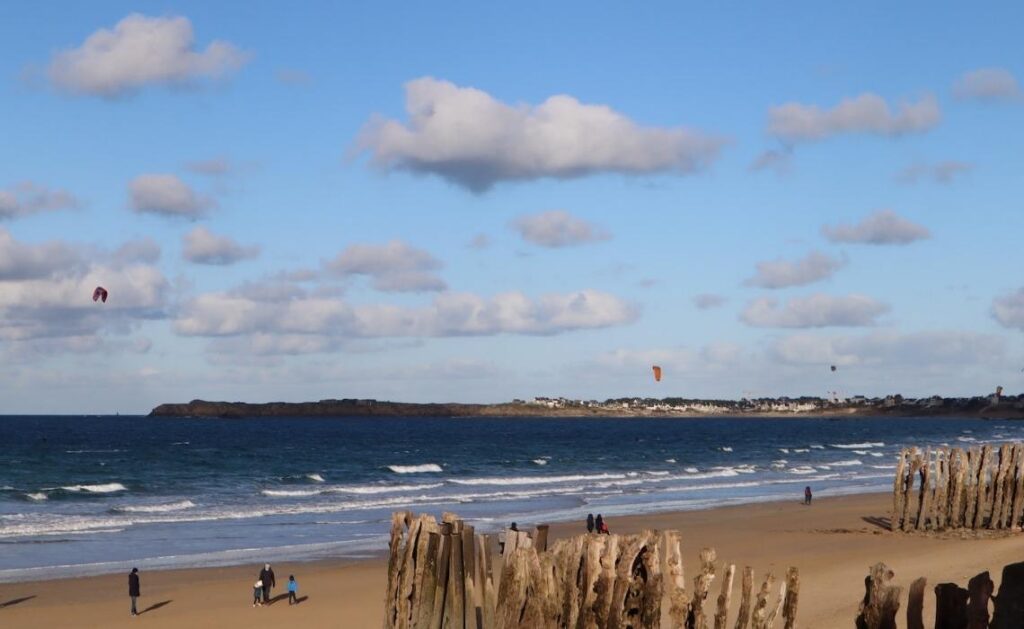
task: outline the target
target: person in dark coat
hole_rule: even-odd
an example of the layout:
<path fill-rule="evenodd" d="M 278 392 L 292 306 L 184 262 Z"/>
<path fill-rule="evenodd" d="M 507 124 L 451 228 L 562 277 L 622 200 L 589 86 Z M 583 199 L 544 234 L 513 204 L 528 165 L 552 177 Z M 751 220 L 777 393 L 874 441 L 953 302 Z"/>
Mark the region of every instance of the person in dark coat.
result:
<path fill-rule="evenodd" d="M 596 532 L 600 534 L 602 531 L 604 523 L 603 516 L 600 514 L 598 514 L 595 521 L 595 528 Z"/>
<path fill-rule="evenodd" d="M 595 523 L 594 516 L 592 513 L 587 515 L 586 526 L 588 533 L 593 533 L 595 529 Z"/>
<path fill-rule="evenodd" d="M 263 602 L 269 604 L 271 591 L 272 587 L 276 586 L 276 582 L 274 573 L 269 563 L 267 563 L 261 571 L 259 575 L 259 580 L 262 581 L 263 595 Z"/>
<path fill-rule="evenodd" d="M 130 573 L 128 578 L 129 590 L 129 594 L 131 601 L 131 616 L 138 616 L 136 604 L 137 599 L 140 595 L 140 581 L 137 568 L 133 568 Z"/>
<path fill-rule="evenodd" d="M 804 493 L 804 505 L 810 505 L 812 501 L 812 492 L 810 486 L 806 486 Z"/>

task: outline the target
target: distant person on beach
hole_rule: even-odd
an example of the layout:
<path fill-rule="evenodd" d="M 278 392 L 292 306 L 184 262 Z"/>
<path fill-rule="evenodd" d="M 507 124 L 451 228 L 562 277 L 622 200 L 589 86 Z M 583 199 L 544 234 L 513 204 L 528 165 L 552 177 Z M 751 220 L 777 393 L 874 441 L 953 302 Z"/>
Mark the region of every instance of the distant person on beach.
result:
<path fill-rule="evenodd" d="M 276 586 L 276 582 L 274 573 L 269 563 L 267 563 L 261 571 L 259 575 L 259 579 L 262 583 L 263 602 L 269 604 L 270 600 L 271 589 Z"/>
<path fill-rule="evenodd" d="M 601 528 L 600 526 L 599 534 L 611 535 L 608 528 L 607 523 L 602 521 Z"/>
<path fill-rule="evenodd" d="M 129 590 L 129 594 L 131 601 L 131 616 L 137 616 L 138 614 L 136 605 L 137 599 L 140 595 L 140 581 L 137 568 L 133 568 L 130 573 L 128 578 Z"/>
<path fill-rule="evenodd" d="M 586 526 L 588 533 L 593 533 L 595 528 L 595 523 L 594 516 L 592 513 L 587 515 Z"/>
<path fill-rule="evenodd" d="M 810 505 L 812 501 L 812 491 L 810 486 L 806 486 L 804 492 L 804 505 Z"/>
<path fill-rule="evenodd" d="M 598 534 L 604 533 L 604 522 L 602 514 L 598 514 L 595 520 L 595 529 Z"/>
<path fill-rule="evenodd" d="M 297 604 L 297 590 L 298 586 L 294 576 L 290 574 L 289 581 L 287 585 L 288 593 L 288 599 L 289 605 Z"/>
<path fill-rule="evenodd" d="M 263 580 L 257 580 L 253 586 L 253 607 L 262 606 L 261 597 L 263 590 Z"/>

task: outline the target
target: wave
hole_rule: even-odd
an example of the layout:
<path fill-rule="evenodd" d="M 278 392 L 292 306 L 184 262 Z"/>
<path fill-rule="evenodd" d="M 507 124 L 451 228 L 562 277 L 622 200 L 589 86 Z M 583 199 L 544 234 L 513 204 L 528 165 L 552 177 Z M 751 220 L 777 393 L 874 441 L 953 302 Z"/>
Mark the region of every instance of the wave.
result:
<path fill-rule="evenodd" d="M 603 473 L 605 474 L 583 475 L 548 476 L 499 477 L 472 478 L 466 479 L 449 479 L 448 482 L 459 485 L 477 486 L 482 485 L 523 485 L 546 484 L 569 482 L 608 480 L 622 479 L 626 478 L 627 474 L 617 474 Z"/>
<path fill-rule="evenodd" d="M 962 437 L 957 437 L 957 441 L 964 442 L 975 442 L 979 441 L 976 438 L 972 437 L 966 437 L 960 436 Z"/>
<path fill-rule="evenodd" d="M 810 474 L 816 473 L 817 471 L 814 467 L 808 466 L 797 466 L 799 467 L 792 468 L 788 470 L 789 473 L 801 475 Z"/>
<path fill-rule="evenodd" d="M 733 452 L 733 448 L 728 446 L 723 446 L 718 448 L 720 451 L 725 452 Z"/>
<path fill-rule="evenodd" d="M 65 453 L 75 454 L 88 453 L 118 453 L 126 451 L 122 449 L 80 449 L 78 450 L 65 450 Z"/>
<path fill-rule="evenodd" d="M 324 478 L 318 473 L 305 474 L 305 478 L 315 482 L 321 483 L 325 482 Z"/>
<path fill-rule="evenodd" d="M 842 444 L 829 444 L 831 447 L 841 449 L 868 449 L 876 447 L 883 447 L 887 444 L 883 442 L 866 442 L 862 443 Z"/>
<path fill-rule="evenodd" d="M 880 457 L 884 456 L 884 453 L 876 452 L 869 452 L 868 454 L 871 456 L 876 457 Z"/>
<path fill-rule="evenodd" d="M 825 449 L 825 446 L 823 445 L 817 444 L 813 444 L 809 446 L 812 449 Z"/>
<path fill-rule="evenodd" d="M 789 454 L 790 453 L 790 449 L 786 448 L 779 448 L 778 450 L 783 453 L 785 454 Z"/>
<path fill-rule="evenodd" d="M 693 474 L 699 473 L 699 468 L 695 467 L 688 467 L 684 468 L 684 471 L 688 473 Z"/>
<path fill-rule="evenodd" d="M 670 463 L 675 463 L 677 462 L 676 459 L 672 458 L 668 458 L 670 459 L 665 459 L 665 462 Z"/>
<path fill-rule="evenodd" d="M 851 466 L 862 465 L 862 461 L 858 459 L 852 459 L 835 462 L 830 462 L 829 465 L 832 466 Z"/>
<path fill-rule="evenodd" d="M 547 460 L 542 458 L 537 458 L 539 459 L 533 459 L 532 462 L 537 465 L 542 466 L 547 464 L 548 462 Z"/>
<path fill-rule="evenodd" d="M 127 488 L 121 483 L 114 482 L 110 483 L 87 485 L 73 485 L 60 487 L 61 490 L 77 493 L 111 493 L 127 491 Z"/>
<path fill-rule="evenodd" d="M 26 493 L 25 496 L 29 499 L 35 501 L 44 501 L 48 499 L 47 493 L 42 492 L 34 492 L 32 493 Z"/>
<path fill-rule="evenodd" d="M 859 455 L 863 456 L 868 454 L 868 450 L 852 450 L 853 453 Z"/>
<path fill-rule="evenodd" d="M 407 485 L 374 485 L 352 486 L 337 486 L 319 487 L 311 489 L 265 489 L 260 492 L 263 496 L 274 497 L 304 497 L 333 494 L 373 495 L 378 494 L 414 491 L 419 491 L 441 487 L 444 483 L 433 483 L 431 484 Z"/>
<path fill-rule="evenodd" d="M 810 450 L 807 448 L 797 448 L 792 450 L 795 453 L 808 453 Z"/>
<path fill-rule="evenodd" d="M 127 505 L 115 507 L 111 509 L 112 512 L 121 513 L 162 513 L 187 510 L 196 506 L 192 501 L 188 499 L 171 503 L 144 505 Z"/>
<path fill-rule="evenodd" d="M 438 473 L 443 471 L 440 465 L 432 463 L 406 466 L 400 465 L 390 465 L 386 467 L 393 472 L 399 474 L 422 473 Z"/>

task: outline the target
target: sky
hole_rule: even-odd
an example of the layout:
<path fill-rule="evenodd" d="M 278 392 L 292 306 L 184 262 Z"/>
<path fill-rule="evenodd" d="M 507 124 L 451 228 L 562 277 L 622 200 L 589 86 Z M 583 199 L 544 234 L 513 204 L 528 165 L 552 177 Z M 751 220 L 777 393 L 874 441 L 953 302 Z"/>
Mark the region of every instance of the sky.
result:
<path fill-rule="evenodd" d="M 0 413 L 135 413 L 194 398 L 250 402 L 358 398 L 416 401 L 495 402 L 543 395 L 595 399 L 625 396 L 725 398 L 789 395 L 965 395 L 1024 390 L 1024 214 L 1024 46 L 1019 37 L 1024 5 L 1012 2 L 952 7 L 926 3 L 812 3 L 732 7 L 691 3 L 526 2 L 507 7 L 468 3 L 100 2 L 14 3 L 0 9 Z M 92 301 L 96 286 L 107 288 L 108 301 Z"/>

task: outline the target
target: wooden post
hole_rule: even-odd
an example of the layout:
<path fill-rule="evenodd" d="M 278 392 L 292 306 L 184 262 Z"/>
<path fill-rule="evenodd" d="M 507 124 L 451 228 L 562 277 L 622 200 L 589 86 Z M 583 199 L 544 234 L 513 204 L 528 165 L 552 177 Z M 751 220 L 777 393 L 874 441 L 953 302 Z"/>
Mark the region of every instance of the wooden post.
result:
<path fill-rule="evenodd" d="M 787 584 L 785 580 L 780 583 L 779 594 L 776 605 L 772 609 L 768 615 L 765 625 L 766 628 L 771 629 L 774 625 L 775 620 L 779 615 L 784 605 L 787 592 Z"/>
<path fill-rule="evenodd" d="M 981 457 L 979 448 L 970 448 L 967 453 L 969 467 L 965 481 L 965 507 L 963 527 L 968 528 L 974 528 L 975 515 L 978 505 L 978 492 L 977 485 L 981 463 Z"/>
<path fill-rule="evenodd" d="M 496 629 L 517 629 L 520 625 L 520 619 L 525 611 L 529 573 L 527 558 L 527 553 L 532 552 L 528 549 L 504 555 L 504 564 L 497 599 L 498 604 L 495 613 L 495 623 Z"/>
<path fill-rule="evenodd" d="M 1016 461 L 1018 450 L 1018 444 L 1011 444 L 1007 446 L 1007 453 L 1006 468 L 1003 474 L 1002 486 L 1003 492 L 998 515 L 998 529 L 1012 528 L 1012 524 L 1009 520 L 1012 512 L 1012 506 L 1016 481 Z"/>
<path fill-rule="evenodd" d="M 417 595 L 417 603 L 413 611 L 413 626 L 417 629 L 426 629 L 430 626 L 437 586 L 438 568 L 437 564 L 440 547 L 441 536 L 436 532 L 432 531 L 427 533 L 426 552 L 424 558 L 420 590 Z M 434 523 L 434 529 L 438 528 Z"/>
<path fill-rule="evenodd" d="M 689 608 L 686 594 L 684 573 L 682 560 L 680 539 L 678 531 L 666 531 L 663 537 L 665 549 L 665 574 L 666 596 L 668 604 L 669 629 L 683 629 L 687 620 Z"/>
<path fill-rule="evenodd" d="M 464 580 L 464 625 L 466 629 L 480 629 L 478 625 L 478 605 L 475 584 L 475 540 L 475 531 L 472 525 L 464 524 L 461 535 L 462 549 L 461 555 Z"/>
<path fill-rule="evenodd" d="M 731 593 L 733 586 L 735 568 L 735 564 L 728 564 L 722 582 L 720 594 L 717 600 L 717 610 L 714 619 L 714 623 L 715 629 L 727 629 L 727 618 L 730 605 Z"/>
<path fill-rule="evenodd" d="M 934 511 L 935 515 L 934 528 L 937 530 L 943 530 L 946 528 L 949 516 L 949 500 L 948 493 L 950 481 L 950 469 L 949 448 L 943 448 L 938 451 L 936 462 L 937 462 L 936 491 L 934 503 Z"/>
<path fill-rule="evenodd" d="M 600 559 L 601 570 L 594 586 L 595 594 L 595 599 L 593 607 L 593 621 L 597 627 L 607 627 L 614 589 L 615 577 L 615 568 L 619 557 L 620 535 L 608 535 L 606 539 L 606 543 Z"/>
<path fill-rule="evenodd" d="M 785 602 L 782 613 L 784 621 L 784 629 L 795 629 L 796 625 L 796 618 L 799 594 L 799 570 L 795 567 L 790 567 L 787 572 L 786 582 L 787 586 Z"/>
<path fill-rule="evenodd" d="M 932 464 L 931 448 L 926 448 L 923 457 L 923 463 L 920 471 L 921 481 L 921 485 L 918 503 L 919 503 L 919 509 L 915 529 L 919 531 L 926 529 L 930 513 L 932 494 L 931 472 Z"/>
<path fill-rule="evenodd" d="M 479 575 L 479 591 L 481 595 L 482 607 L 482 623 L 483 629 L 495 629 L 495 611 L 497 603 L 497 595 L 494 585 L 490 535 L 485 535 L 478 536 L 477 551 L 478 556 L 477 567 Z"/>
<path fill-rule="evenodd" d="M 998 463 L 994 468 L 995 472 L 993 475 L 993 489 L 994 493 L 991 504 L 991 516 L 989 522 L 989 529 L 1000 529 L 1004 527 L 1001 518 L 1003 511 L 1003 505 L 1005 493 L 1005 482 L 1008 471 L 1011 455 L 1011 447 L 1007 444 L 1002 444 L 998 451 Z"/>
<path fill-rule="evenodd" d="M 597 596 L 598 598 L 597 584 L 603 570 L 602 561 L 610 536 L 598 535 L 589 535 L 586 540 L 584 563 L 584 571 L 580 588 L 580 609 L 578 613 L 578 620 L 577 627 L 586 628 L 594 626 L 596 616 Z"/>
<path fill-rule="evenodd" d="M 560 625 L 570 629 L 574 629 L 578 621 L 583 597 L 581 589 L 586 581 L 586 557 L 588 552 L 587 543 L 592 536 L 577 535 L 569 540 L 555 542 L 550 551 L 555 564 L 554 569 L 562 588 L 561 599 L 557 602 L 560 606 Z"/>
<path fill-rule="evenodd" d="M 1010 520 L 1010 527 L 1014 530 L 1020 530 L 1022 525 L 1022 516 L 1024 516 L 1024 444 L 1018 443 L 1016 448 L 1015 467 L 1015 488 Z"/>
<path fill-rule="evenodd" d="M 415 562 L 416 548 L 422 523 L 425 516 L 413 520 L 405 538 L 405 543 L 402 551 L 403 555 L 399 578 L 397 615 L 395 625 L 396 629 L 408 629 L 412 621 L 411 609 L 415 571 Z"/>
<path fill-rule="evenodd" d="M 448 597 L 450 559 L 452 544 L 452 525 L 448 522 L 441 524 L 439 536 L 440 548 L 438 553 L 436 587 L 430 620 L 429 629 L 442 629 Z"/>
<path fill-rule="evenodd" d="M 534 540 L 534 546 L 537 550 L 538 553 L 546 552 L 547 548 L 547 544 L 549 529 L 549 525 L 545 524 L 536 526 L 536 534 Z"/>
<path fill-rule="evenodd" d="M 438 529 L 436 522 L 432 516 L 422 514 L 419 519 L 419 528 L 415 551 L 415 567 L 411 584 L 411 591 L 407 592 L 411 600 L 408 617 L 408 627 L 412 628 L 416 627 L 420 617 L 420 610 L 424 606 L 425 596 L 424 592 L 425 582 L 431 579 L 433 575 L 428 575 L 428 563 L 432 564 L 429 570 L 436 571 L 436 565 L 431 560 L 431 555 L 436 555 L 436 545 L 431 549 L 431 535 L 436 533 Z M 427 606 L 433 603 L 433 591 L 431 590 Z"/>
<path fill-rule="evenodd" d="M 644 531 L 646 540 L 641 557 L 641 565 L 646 576 L 643 586 L 643 590 L 640 596 L 641 600 L 639 626 L 646 629 L 659 629 L 661 625 L 661 616 L 662 600 L 664 589 L 664 576 L 661 569 L 661 556 L 658 533 L 652 531 Z"/>
<path fill-rule="evenodd" d="M 895 531 L 901 529 L 904 512 L 904 499 L 907 480 L 906 475 L 906 471 L 908 455 L 908 448 L 902 448 L 897 463 L 894 481 L 893 498 L 893 508 L 890 521 L 890 530 Z"/>
<path fill-rule="evenodd" d="M 995 599 L 995 607 L 990 628 L 995 629 L 1007 629 L 1024 627 L 1024 562 L 1007 565 L 1003 569 L 999 592 Z"/>
<path fill-rule="evenodd" d="M 403 532 L 407 523 L 411 518 L 411 512 L 393 512 L 389 546 L 389 555 L 384 628 L 392 629 L 397 621 L 398 609 L 398 595 L 399 577 L 403 555 L 402 550 Z"/>
<path fill-rule="evenodd" d="M 967 466 L 966 455 L 962 448 L 953 448 L 951 455 L 951 469 L 952 495 L 950 501 L 950 508 L 949 527 L 956 529 L 963 527 L 964 517 L 964 482 Z"/>
<path fill-rule="evenodd" d="M 989 483 L 989 476 L 992 457 L 992 449 L 990 445 L 984 445 L 982 449 L 980 461 L 980 467 L 977 481 L 976 491 L 977 495 L 975 515 L 972 526 L 976 530 L 982 528 L 989 510 L 992 495 Z"/>
<path fill-rule="evenodd" d="M 751 629 L 768 629 L 768 617 L 770 613 L 769 606 L 768 608 L 771 588 L 774 583 L 774 576 L 768 572 L 757 596 L 751 616 Z"/>
<path fill-rule="evenodd" d="M 860 613 L 856 620 L 856 629 L 896 629 L 895 617 L 899 607 L 899 599 L 901 588 L 890 584 L 894 574 L 884 563 L 878 563 L 871 568 L 869 575 L 865 580 L 865 595 L 860 607 Z"/>
<path fill-rule="evenodd" d="M 936 605 L 935 622 L 935 629 L 963 629 L 967 626 L 968 620 L 967 606 L 969 595 L 967 590 L 952 583 L 945 583 L 935 586 Z"/>
<path fill-rule="evenodd" d="M 627 592 L 632 588 L 633 572 L 633 567 L 643 545 L 643 537 L 639 535 L 622 536 L 622 544 L 616 566 L 613 588 L 607 623 L 600 626 L 617 629 L 624 624 L 626 609 L 623 608 L 627 598 Z"/>
<path fill-rule="evenodd" d="M 706 629 L 707 623 L 703 608 L 704 603 L 715 575 L 714 568 L 714 562 L 716 558 L 715 550 L 711 548 L 702 548 L 699 557 L 701 567 L 700 572 L 694 579 L 694 592 L 690 608 L 690 622 L 689 627 L 693 629 Z"/>
<path fill-rule="evenodd" d="M 754 571 L 752 567 L 748 566 L 744 568 L 741 586 L 741 595 L 740 604 L 734 629 L 747 629 L 750 620 L 751 610 L 751 602 L 753 583 Z"/>
<path fill-rule="evenodd" d="M 920 577 L 913 582 L 909 589 L 907 609 L 907 629 L 924 629 L 923 616 L 923 606 L 924 592 L 926 584 L 926 577 Z"/>
<path fill-rule="evenodd" d="M 969 599 L 968 606 L 968 618 L 967 629 L 989 629 L 989 610 L 988 612 L 989 601 L 994 589 L 994 585 L 987 571 L 972 578 L 968 584 Z"/>
<path fill-rule="evenodd" d="M 911 457 L 906 485 L 904 493 L 904 510 L 902 519 L 901 530 L 906 531 L 912 530 L 915 526 L 914 517 L 918 511 L 918 500 L 915 500 L 913 492 L 914 488 L 915 480 L 921 467 L 921 456 L 914 447 L 911 451 Z"/>
<path fill-rule="evenodd" d="M 463 548 L 461 527 L 458 521 L 454 523 L 455 532 L 451 536 L 451 548 L 449 572 L 449 589 L 445 613 L 445 629 L 464 629 L 465 589 L 465 579 L 463 559 Z"/>

